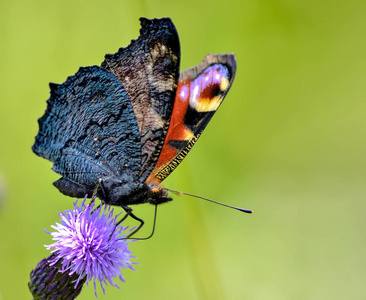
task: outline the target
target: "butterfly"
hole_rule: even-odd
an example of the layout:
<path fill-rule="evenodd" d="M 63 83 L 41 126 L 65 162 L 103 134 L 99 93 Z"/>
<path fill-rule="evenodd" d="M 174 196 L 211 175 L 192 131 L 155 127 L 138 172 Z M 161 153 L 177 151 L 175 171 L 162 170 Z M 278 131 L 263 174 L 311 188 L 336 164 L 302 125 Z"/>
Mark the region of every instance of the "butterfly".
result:
<path fill-rule="evenodd" d="M 32 149 L 38 155 L 53 162 L 52 170 L 63 176 L 53 183 L 63 194 L 73 197 L 91 196 L 94 192 L 105 204 L 126 207 L 135 204 L 147 203 L 158 204 L 172 200 L 167 190 L 162 187 L 161 183 L 181 162 L 195 143 L 223 100 L 232 85 L 236 71 L 236 62 L 234 54 L 207 55 L 202 62 L 194 67 L 179 73 L 180 59 L 180 49 L 179 38 L 175 27 L 170 18 L 152 19 L 140 18 L 141 27 L 140 36 L 126 47 L 113 54 L 107 54 L 101 66 L 81 67 L 75 75 L 71 76 L 62 84 L 50 84 L 50 97 L 47 101 L 47 108 L 43 116 L 38 120 L 39 131 Z"/>

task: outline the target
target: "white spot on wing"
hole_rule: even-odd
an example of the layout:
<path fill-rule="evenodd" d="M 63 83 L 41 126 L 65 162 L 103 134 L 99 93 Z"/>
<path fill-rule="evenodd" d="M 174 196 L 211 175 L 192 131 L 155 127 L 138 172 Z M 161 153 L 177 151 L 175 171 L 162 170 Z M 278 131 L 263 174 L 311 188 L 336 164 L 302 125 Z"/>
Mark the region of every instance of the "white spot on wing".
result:
<path fill-rule="evenodd" d="M 193 91 L 192 98 L 191 96 L 191 100 L 190 102 L 195 105 L 197 102 L 198 95 L 199 91 L 199 87 L 200 86 L 196 85 Z"/>

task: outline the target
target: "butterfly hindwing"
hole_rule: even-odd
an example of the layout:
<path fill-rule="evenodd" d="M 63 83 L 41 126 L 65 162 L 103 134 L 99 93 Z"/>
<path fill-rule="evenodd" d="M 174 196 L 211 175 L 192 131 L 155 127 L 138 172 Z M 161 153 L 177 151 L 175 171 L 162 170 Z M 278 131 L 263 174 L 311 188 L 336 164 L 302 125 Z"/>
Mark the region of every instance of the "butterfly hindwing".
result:
<path fill-rule="evenodd" d="M 180 48 L 178 35 L 174 25 L 169 18 L 148 20 L 142 17 L 140 20 L 141 24 L 140 35 L 138 39 L 131 42 L 131 44 L 125 48 L 120 48 L 117 53 L 106 55 L 102 67 L 112 72 L 122 83 L 131 101 L 141 136 L 141 166 L 138 177 L 143 182 L 151 172 L 158 158 L 167 130 L 171 116 L 179 73 L 180 53 Z"/>
<path fill-rule="evenodd" d="M 195 143 L 210 120 L 222 102 L 233 82 L 236 71 L 236 62 L 234 54 L 225 54 L 221 55 L 209 55 L 197 66 L 182 72 L 179 79 L 171 120 L 161 153 L 155 166 L 147 181 L 153 183 L 162 181 L 175 169 L 184 158 Z"/>
<path fill-rule="evenodd" d="M 114 75 L 99 66 L 81 68 L 74 76 L 69 77 L 63 85 L 50 84 L 51 94 L 45 114 L 39 120 L 39 132 L 32 150 L 37 154 L 53 162 L 53 170 L 64 177 L 55 184 L 60 191 L 70 196 L 91 195 L 99 179 L 108 176 L 117 177 L 127 173 L 132 177 L 139 172 L 141 160 L 140 155 L 141 151 L 140 136 L 129 98 L 121 83 Z"/>

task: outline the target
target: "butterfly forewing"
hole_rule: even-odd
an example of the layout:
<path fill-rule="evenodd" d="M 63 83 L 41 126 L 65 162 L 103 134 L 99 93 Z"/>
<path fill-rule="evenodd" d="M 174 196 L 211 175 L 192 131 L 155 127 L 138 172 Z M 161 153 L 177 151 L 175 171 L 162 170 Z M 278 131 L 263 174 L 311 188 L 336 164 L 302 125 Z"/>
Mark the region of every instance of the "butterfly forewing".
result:
<path fill-rule="evenodd" d="M 131 42 L 131 44 L 125 48 L 120 48 L 117 53 L 106 55 L 102 67 L 112 72 L 121 81 L 127 92 L 130 98 L 141 136 L 141 166 L 138 176 L 143 182 L 151 172 L 157 160 L 163 144 L 171 116 L 179 73 L 180 53 L 180 48 L 178 35 L 174 25 L 171 20 L 166 18 L 158 20 L 157 19 L 149 20 L 141 18 L 141 24 L 140 35 L 138 39 Z"/>
<path fill-rule="evenodd" d="M 166 178 L 181 162 L 195 143 L 210 120 L 222 102 L 233 82 L 236 71 L 236 62 L 234 54 L 224 54 L 222 55 L 208 55 L 200 64 L 193 68 L 183 71 L 180 75 L 171 120 L 161 153 L 153 171 L 148 178 L 147 182 L 160 182 Z"/>

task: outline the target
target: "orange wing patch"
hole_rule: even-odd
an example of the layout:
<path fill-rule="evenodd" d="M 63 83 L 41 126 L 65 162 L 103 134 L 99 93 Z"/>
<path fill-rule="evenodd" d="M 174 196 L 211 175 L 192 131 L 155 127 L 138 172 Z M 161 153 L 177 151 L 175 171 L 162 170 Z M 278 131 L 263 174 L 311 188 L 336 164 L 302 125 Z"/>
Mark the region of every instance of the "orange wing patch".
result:
<path fill-rule="evenodd" d="M 200 64 L 193 68 L 184 71 L 180 74 L 180 78 L 178 84 L 170 123 L 163 147 L 157 162 L 152 172 L 148 178 L 146 183 L 157 184 L 164 180 L 179 164 L 184 158 L 195 143 L 219 106 L 223 100 L 231 86 L 235 76 L 236 66 L 235 56 L 232 54 L 226 54 L 222 55 L 208 55 Z"/>

